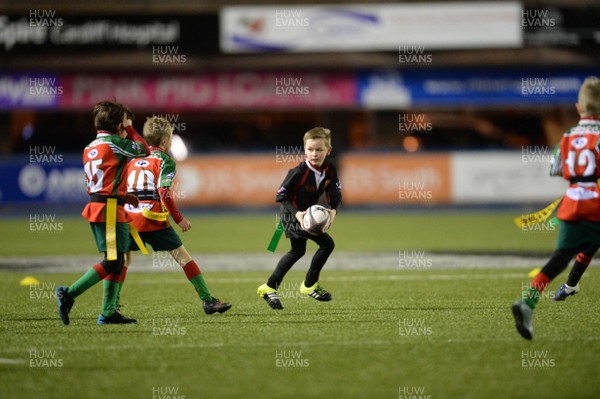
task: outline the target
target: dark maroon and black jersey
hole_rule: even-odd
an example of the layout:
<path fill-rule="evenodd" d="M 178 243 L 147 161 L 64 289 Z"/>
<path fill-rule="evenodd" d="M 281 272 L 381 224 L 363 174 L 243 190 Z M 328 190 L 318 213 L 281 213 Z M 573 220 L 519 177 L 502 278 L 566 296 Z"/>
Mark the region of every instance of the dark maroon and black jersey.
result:
<path fill-rule="evenodd" d="M 276 195 L 276 202 L 281 203 L 285 210 L 293 215 L 299 211 L 305 211 L 311 206 L 317 204 L 321 196 L 325 193 L 329 206 L 337 211 L 341 204 L 342 199 L 341 186 L 335 166 L 330 162 L 326 160 L 319 171 L 306 160 L 294 168 L 289 170 L 287 175 Z"/>

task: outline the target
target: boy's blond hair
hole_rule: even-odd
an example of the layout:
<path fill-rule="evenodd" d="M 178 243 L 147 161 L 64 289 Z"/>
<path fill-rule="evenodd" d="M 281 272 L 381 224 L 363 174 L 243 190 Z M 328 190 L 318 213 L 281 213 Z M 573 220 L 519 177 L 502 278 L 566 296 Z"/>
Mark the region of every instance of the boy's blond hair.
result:
<path fill-rule="evenodd" d="M 582 115 L 591 116 L 600 116 L 600 79 L 595 76 L 590 76 L 585 79 L 579 91 L 578 100 Z"/>
<path fill-rule="evenodd" d="M 307 139 L 324 139 L 326 146 L 330 149 L 332 148 L 331 143 L 331 133 L 330 129 L 325 128 L 321 127 L 315 127 L 305 133 L 303 140 L 305 147 Z"/>
<path fill-rule="evenodd" d="M 144 124 L 143 129 L 143 135 L 148 144 L 152 146 L 159 146 L 163 138 L 171 135 L 173 131 L 173 128 L 170 122 L 165 118 L 156 116 L 152 116 L 147 118 Z"/>

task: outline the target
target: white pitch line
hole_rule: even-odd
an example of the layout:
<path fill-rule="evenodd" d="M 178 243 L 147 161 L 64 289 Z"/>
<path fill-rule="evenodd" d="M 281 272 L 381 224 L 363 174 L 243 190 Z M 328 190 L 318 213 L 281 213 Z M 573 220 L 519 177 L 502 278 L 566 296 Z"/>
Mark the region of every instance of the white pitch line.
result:
<path fill-rule="evenodd" d="M 0 358 L 0 364 L 15 365 L 25 364 L 25 360 L 23 359 L 16 359 L 4 358 Z"/>
<path fill-rule="evenodd" d="M 227 343 L 219 342 L 205 343 L 200 341 L 175 344 L 168 344 L 165 342 L 159 342 L 161 337 L 156 337 L 161 349 L 210 349 L 230 347 L 240 348 L 273 347 L 328 347 L 343 346 L 372 347 L 423 344 L 427 345 L 438 344 L 472 344 L 476 343 L 487 344 L 495 342 L 514 342 L 518 345 L 524 342 L 515 332 L 513 337 L 512 331 L 511 334 L 504 337 L 494 337 L 470 339 L 468 338 L 456 338 L 436 339 L 432 336 L 414 336 L 406 337 L 398 336 L 398 340 L 341 341 L 321 341 L 317 342 L 301 341 L 296 341 L 288 343 L 277 342 L 276 344 L 268 342 L 236 343 Z M 580 341 L 587 342 L 595 342 L 600 341 L 600 336 L 584 337 L 579 337 L 575 338 L 569 337 L 550 337 L 537 340 L 539 341 L 564 342 Z M 96 351 L 93 347 L 70 346 L 68 347 L 55 347 L 56 350 L 62 353 L 69 352 L 79 352 Z M 103 349 L 111 351 L 118 351 L 124 348 L 121 346 L 103 346 Z M 128 347 L 128 350 L 148 350 L 144 347 L 134 347 Z M 23 364 L 24 360 L 22 363 L 6 363 L 9 364 Z M 17 349 L 13 352 L 20 352 Z"/>
<path fill-rule="evenodd" d="M 348 281 L 411 281 L 426 280 L 430 281 L 437 280 L 456 280 L 479 279 L 491 279 L 490 274 L 431 274 L 427 273 L 422 275 L 396 275 L 374 276 L 331 276 L 326 278 L 327 281 L 337 281 L 341 282 Z M 253 278 L 249 277 L 241 278 L 212 278 L 207 274 L 207 281 L 217 283 L 254 283 L 263 281 L 259 278 Z M 519 279 L 530 280 L 526 273 L 500 273 L 493 276 L 494 279 Z M 182 279 L 161 279 L 159 284 L 186 284 L 189 282 L 182 277 Z M 157 284 L 157 280 L 143 279 L 136 279 L 133 276 L 130 281 L 135 281 L 135 284 Z"/>

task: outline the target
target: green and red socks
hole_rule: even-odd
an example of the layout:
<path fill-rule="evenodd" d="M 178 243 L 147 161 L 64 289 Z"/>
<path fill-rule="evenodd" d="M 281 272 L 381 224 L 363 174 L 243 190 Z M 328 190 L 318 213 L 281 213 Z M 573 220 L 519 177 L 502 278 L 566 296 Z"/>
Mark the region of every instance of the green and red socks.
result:
<path fill-rule="evenodd" d="M 106 277 L 103 281 L 103 294 L 102 309 L 102 313 L 105 317 L 109 317 L 116 313 L 116 308 L 117 299 L 120 290 L 121 274 L 112 273 Z"/>
<path fill-rule="evenodd" d="M 522 292 L 522 298 L 527 304 L 531 309 L 535 309 L 541 295 L 550 282 L 550 280 L 544 273 L 540 272 L 535 276 L 530 285 L 531 286 Z"/>
<path fill-rule="evenodd" d="M 68 288 L 67 295 L 73 299 L 74 299 L 83 293 L 108 275 L 107 271 L 104 268 L 100 262 L 91 268 L 86 271 L 86 273 L 70 286 Z"/>
<path fill-rule="evenodd" d="M 200 297 L 204 301 L 212 301 L 212 296 L 207 287 L 200 270 L 198 266 L 194 260 L 191 260 L 183 266 L 183 270 L 185 274 L 188 279 L 193 285 Z"/>

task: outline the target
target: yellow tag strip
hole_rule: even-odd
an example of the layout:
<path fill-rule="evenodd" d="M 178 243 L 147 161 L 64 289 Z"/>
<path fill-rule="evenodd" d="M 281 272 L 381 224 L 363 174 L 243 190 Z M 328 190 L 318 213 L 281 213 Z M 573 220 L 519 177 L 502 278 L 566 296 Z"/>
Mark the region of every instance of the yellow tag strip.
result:
<path fill-rule="evenodd" d="M 150 254 L 149 253 L 142 240 L 138 232 L 132 223 L 128 224 L 130 234 L 138 246 L 142 254 L 146 255 Z"/>
<path fill-rule="evenodd" d="M 117 198 L 107 198 L 106 209 L 106 238 L 107 260 L 116 260 L 117 258 L 116 226 L 117 218 Z"/>
<path fill-rule="evenodd" d="M 151 209 L 144 208 L 142 212 L 142 215 L 148 219 L 158 221 L 167 221 L 169 213 L 170 212 L 156 212 L 149 210 Z"/>
<path fill-rule="evenodd" d="M 562 199 L 562 197 L 557 199 L 545 208 L 537 212 L 520 216 L 514 219 L 514 221 L 518 228 L 522 229 L 524 225 L 525 226 L 529 226 L 538 223 L 542 222 L 548 219 L 554 210 L 558 205 Z"/>

